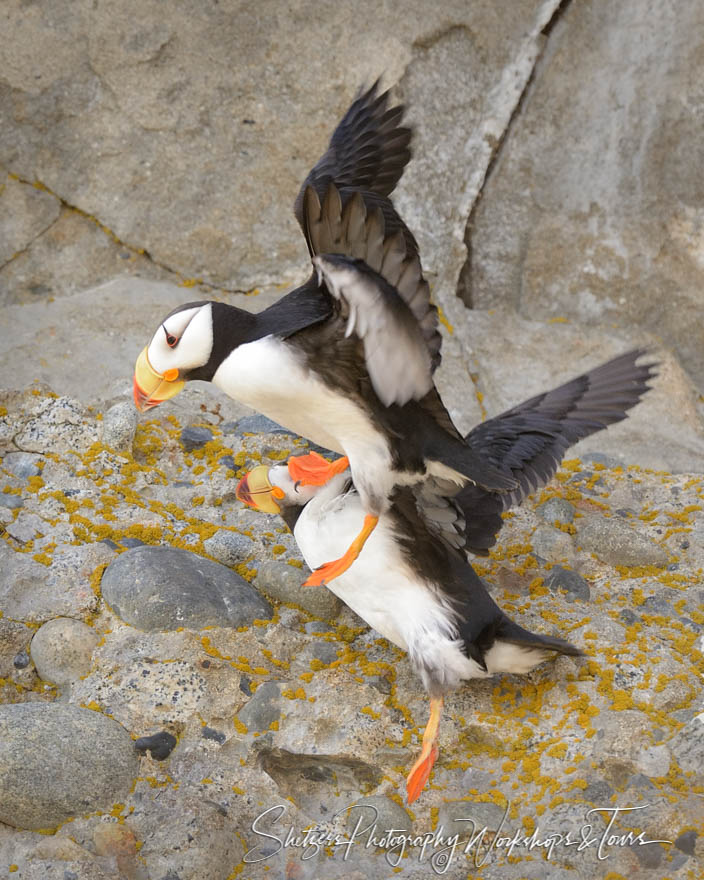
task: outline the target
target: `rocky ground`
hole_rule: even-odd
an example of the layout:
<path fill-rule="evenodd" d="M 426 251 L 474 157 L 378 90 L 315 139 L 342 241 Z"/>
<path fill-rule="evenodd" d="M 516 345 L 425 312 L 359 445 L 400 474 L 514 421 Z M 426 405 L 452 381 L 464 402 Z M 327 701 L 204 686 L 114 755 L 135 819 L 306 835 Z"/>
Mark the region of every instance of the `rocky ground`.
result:
<path fill-rule="evenodd" d="M 598 453 L 567 461 L 554 481 L 523 508 L 507 514 L 501 542 L 489 560 L 476 564 L 504 608 L 532 628 L 568 637 L 585 651 L 585 660 L 561 659 L 538 669 L 526 680 L 509 677 L 465 686 L 449 700 L 440 738 L 441 756 L 429 788 L 411 810 L 404 806 L 404 781 L 426 721 L 427 701 L 403 654 L 373 632 L 325 590 L 300 588 L 307 572 L 282 522 L 242 508 L 233 496 L 234 478 L 261 461 L 275 463 L 306 446 L 259 417 L 228 421 L 213 413 L 184 426 L 166 407 L 139 424 L 129 402 L 102 413 L 68 398 L 36 390 L 3 394 L 2 520 L 0 745 L 0 854 L 23 877 L 263 877 L 271 870 L 294 877 L 387 876 L 384 855 L 359 843 L 344 862 L 341 847 L 301 863 L 298 849 L 273 855 L 274 841 L 251 831 L 258 814 L 283 803 L 286 818 L 260 821 L 261 832 L 315 825 L 349 836 L 359 816 L 344 809 L 363 798 L 378 807 L 380 828 L 459 831 L 468 817 L 495 830 L 508 805 L 506 829 L 579 834 L 589 807 L 645 807 L 636 818 L 620 817 L 615 827 L 673 843 L 606 848 L 608 869 L 617 875 L 695 877 L 704 779 L 704 726 L 700 719 L 704 605 L 704 476 L 647 471 Z M 595 876 L 596 853 L 554 847 L 552 876 Z M 428 877 L 428 863 L 411 846 L 399 865 L 403 877 Z M 520 876 L 545 876 L 541 850 L 520 856 Z M 480 876 L 507 877 L 506 856 L 495 850 Z M 447 875 L 465 877 L 471 857 L 457 853 Z M 240 859 L 249 851 L 271 858 L 244 867 Z"/>
<path fill-rule="evenodd" d="M 162 3 L 8 0 L 0 11 L 0 294 L 0 697 L 0 870 L 26 880 L 229 880 L 409 877 L 699 879 L 702 861 L 704 581 L 704 335 L 701 116 L 703 106 L 702 4 L 540 0 L 389 4 L 259 3 L 256 17 L 244 3 Z M 396 202 L 417 238 L 443 323 L 444 359 L 437 381 L 462 429 L 634 346 L 651 345 L 662 365 L 653 389 L 628 420 L 576 447 L 554 481 L 506 519 L 499 546 L 478 568 L 502 606 L 529 627 L 567 637 L 585 650 L 585 660 L 558 659 L 528 676 L 467 685 L 448 700 L 432 784 L 411 810 L 404 803 L 404 778 L 417 753 L 428 706 L 405 658 L 324 590 L 300 588 L 306 571 L 282 522 L 241 508 L 233 496 L 235 477 L 260 461 L 279 462 L 307 444 L 200 383 L 138 420 L 130 401 L 132 364 L 162 315 L 183 301 L 215 297 L 257 312 L 308 272 L 304 243 L 289 209 L 299 185 L 358 86 L 383 72 L 414 126 L 414 156 Z M 363 799 L 378 811 L 376 838 L 387 828 L 462 835 L 451 859 L 417 837 L 398 860 L 361 834 L 373 813 L 347 807 Z M 532 845 L 463 852 L 471 826 L 498 828 L 504 838 L 537 832 Z M 279 848 L 278 838 L 314 825 L 357 844 Z M 643 808 L 619 815 L 597 851 L 612 808 Z"/>

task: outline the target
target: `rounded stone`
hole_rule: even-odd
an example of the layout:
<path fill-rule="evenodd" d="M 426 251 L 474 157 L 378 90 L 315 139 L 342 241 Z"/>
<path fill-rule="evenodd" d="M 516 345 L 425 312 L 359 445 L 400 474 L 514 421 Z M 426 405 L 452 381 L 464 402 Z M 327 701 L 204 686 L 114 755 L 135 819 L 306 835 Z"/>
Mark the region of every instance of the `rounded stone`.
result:
<path fill-rule="evenodd" d="M 652 565 L 663 566 L 667 564 L 668 556 L 663 549 L 620 519 L 597 516 L 589 516 L 578 520 L 576 543 L 585 550 L 594 554 L 603 562 L 611 565 L 638 566 Z"/>
<path fill-rule="evenodd" d="M 23 452 L 10 452 L 3 457 L 2 462 L 2 467 L 16 478 L 25 479 L 41 474 L 41 470 L 38 465 L 40 459 L 39 455 Z"/>
<path fill-rule="evenodd" d="M 0 706 L 0 821 L 17 828 L 33 830 L 52 828 L 75 816 L 106 808 L 126 797 L 138 771 L 138 759 L 130 736 L 118 723 L 96 712 L 61 703 L 25 703 Z"/>
<path fill-rule="evenodd" d="M 560 590 L 565 590 L 567 594 L 567 599 L 571 601 L 575 599 L 589 600 L 590 596 L 590 587 L 588 582 L 579 574 L 575 571 L 555 565 L 551 570 L 546 580 L 546 586 L 553 592 Z"/>
<path fill-rule="evenodd" d="M 253 553 L 255 548 L 252 540 L 246 536 L 238 533 L 225 530 L 220 530 L 211 537 L 204 541 L 204 547 L 207 553 L 221 563 L 230 566 L 240 563 Z"/>
<path fill-rule="evenodd" d="M 303 584 L 310 572 L 306 567 L 300 569 L 283 562 L 270 560 L 259 565 L 255 581 L 257 588 L 272 598 L 281 602 L 293 603 L 309 613 L 327 620 L 331 620 L 337 617 L 342 603 L 334 594 L 324 587 L 304 587 Z"/>
<path fill-rule="evenodd" d="M 255 619 L 270 619 L 273 613 L 271 607 L 248 582 L 224 566 L 179 548 L 151 546 L 141 546 L 123 553 L 110 564 L 103 575 L 101 587 L 103 596 L 120 618 L 143 631 L 176 630 L 183 627 L 197 629 L 207 626 L 250 626 Z"/>
<path fill-rule="evenodd" d="M 571 503 L 567 500 L 555 497 L 549 499 L 537 507 L 536 511 L 543 520 L 550 524 L 557 522 L 562 525 L 571 523 L 574 519 L 575 513 L 575 509 Z"/>
<path fill-rule="evenodd" d="M 131 451 L 138 422 L 137 412 L 132 402 L 124 401 L 114 405 L 104 414 L 102 424 L 102 435 L 104 444 L 117 451 Z"/>
<path fill-rule="evenodd" d="M 92 653 L 99 640 L 98 634 L 89 626 L 73 618 L 55 618 L 42 625 L 33 637 L 30 648 L 31 656 L 38 673 L 42 679 L 60 686 L 70 684 L 90 672 Z"/>
<path fill-rule="evenodd" d="M 532 535 L 531 540 L 533 551 L 539 557 L 549 562 L 554 562 L 571 559 L 575 553 L 573 538 L 567 533 L 555 528 L 551 525 L 544 524 L 537 527 Z"/>

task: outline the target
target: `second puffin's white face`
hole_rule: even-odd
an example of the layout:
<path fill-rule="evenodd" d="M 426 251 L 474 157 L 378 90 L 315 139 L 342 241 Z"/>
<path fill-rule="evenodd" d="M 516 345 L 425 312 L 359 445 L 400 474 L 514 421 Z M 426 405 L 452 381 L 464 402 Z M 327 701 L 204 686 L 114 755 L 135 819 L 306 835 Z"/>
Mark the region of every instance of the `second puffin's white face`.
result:
<path fill-rule="evenodd" d="M 180 373 L 205 365 L 209 360 L 213 345 L 213 332 L 212 309 L 210 302 L 173 313 L 164 320 L 157 330 L 147 349 L 147 355 L 150 366 L 158 373 L 163 374 L 169 370 L 178 369 Z"/>
<path fill-rule="evenodd" d="M 293 480 L 288 471 L 288 464 L 283 465 L 277 465 L 269 469 L 268 477 L 272 486 L 276 486 L 283 491 L 287 503 L 291 505 L 302 506 L 306 504 L 319 492 L 322 487 L 314 485 L 302 485 Z"/>

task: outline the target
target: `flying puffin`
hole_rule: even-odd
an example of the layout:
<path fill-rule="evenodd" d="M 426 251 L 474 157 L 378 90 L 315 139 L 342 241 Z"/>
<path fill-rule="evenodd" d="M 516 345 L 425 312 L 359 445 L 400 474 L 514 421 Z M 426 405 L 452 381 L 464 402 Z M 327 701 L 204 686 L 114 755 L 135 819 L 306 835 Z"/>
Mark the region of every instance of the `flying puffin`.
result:
<path fill-rule="evenodd" d="M 519 485 L 512 493 L 492 493 L 474 488 L 473 494 L 436 481 L 394 488 L 391 504 L 355 562 L 328 587 L 373 628 L 407 652 L 430 697 L 430 717 L 424 733 L 421 753 L 407 777 L 407 799 L 413 803 L 424 787 L 438 753 L 436 742 L 444 694 L 466 679 L 484 678 L 497 673 L 526 673 L 555 652 L 576 656 L 581 651 L 562 639 L 529 632 L 510 619 L 494 601 L 464 555 L 468 548 L 484 553 L 494 543 L 502 522 L 500 513 L 551 479 L 569 445 L 623 418 L 649 386 L 645 382 L 654 374 L 653 365 L 639 367 L 634 363 L 645 352 L 638 350 L 621 356 L 549 392 L 539 395 L 476 427 L 466 438 L 468 443 L 480 442 L 493 461 L 507 465 Z M 263 512 L 281 514 L 295 537 L 302 554 L 311 569 L 340 552 L 354 534 L 363 505 L 348 471 L 339 473 L 323 486 L 299 483 L 290 464 L 257 467 L 239 481 L 237 498 Z M 310 453 L 313 464 L 321 457 Z"/>
<path fill-rule="evenodd" d="M 209 380 L 231 396 L 317 444 L 344 455 L 341 465 L 308 468 L 304 459 L 298 465 L 299 480 L 320 485 L 348 465 L 362 506 L 361 528 L 341 558 L 320 567 L 307 582 L 322 585 L 350 566 L 383 512 L 388 509 L 393 488 L 435 477 L 493 492 L 515 490 L 518 484 L 505 469 L 486 459 L 479 444 L 464 444 L 435 388 L 432 375 L 440 360 L 441 339 L 414 238 L 388 199 L 410 157 L 410 129 L 400 126 L 403 106 L 388 108 L 389 93 L 378 94 L 377 83 L 355 100 L 334 132 L 328 149 L 309 174 L 294 204 L 295 214 L 304 233 L 315 269 L 307 282 L 258 315 L 215 301 L 187 303 L 166 316 L 136 361 L 133 396 L 138 409 L 145 410 L 175 396 L 189 379 Z"/>

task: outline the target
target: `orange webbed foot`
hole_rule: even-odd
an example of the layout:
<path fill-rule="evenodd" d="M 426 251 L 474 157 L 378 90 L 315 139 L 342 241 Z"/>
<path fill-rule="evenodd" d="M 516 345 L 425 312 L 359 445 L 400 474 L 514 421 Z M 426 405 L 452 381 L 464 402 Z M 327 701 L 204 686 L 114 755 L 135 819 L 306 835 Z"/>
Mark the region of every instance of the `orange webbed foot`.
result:
<path fill-rule="evenodd" d="M 426 784 L 439 753 L 438 746 L 434 743 L 429 752 L 425 757 L 421 756 L 411 770 L 407 778 L 406 786 L 407 792 L 407 803 L 411 804 L 419 797 Z"/>
<path fill-rule="evenodd" d="M 316 568 L 302 586 L 318 586 L 325 585 L 348 570 L 357 558 L 368 538 L 378 523 L 378 517 L 367 514 L 365 516 L 363 528 L 343 556 L 336 560 L 324 564 Z"/>
<path fill-rule="evenodd" d="M 291 457 L 288 462 L 288 470 L 291 478 L 302 485 L 313 485 L 320 486 L 324 485 L 336 475 L 345 471 L 349 466 L 349 460 L 345 455 L 333 462 L 328 461 L 316 452 L 311 452 L 305 455 Z"/>
<path fill-rule="evenodd" d="M 443 706 L 443 697 L 430 697 L 430 713 L 429 720 L 423 735 L 421 754 L 413 766 L 407 778 L 407 801 L 410 805 L 418 798 L 427 782 L 439 752 L 438 747 L 436 743 Z"/>

